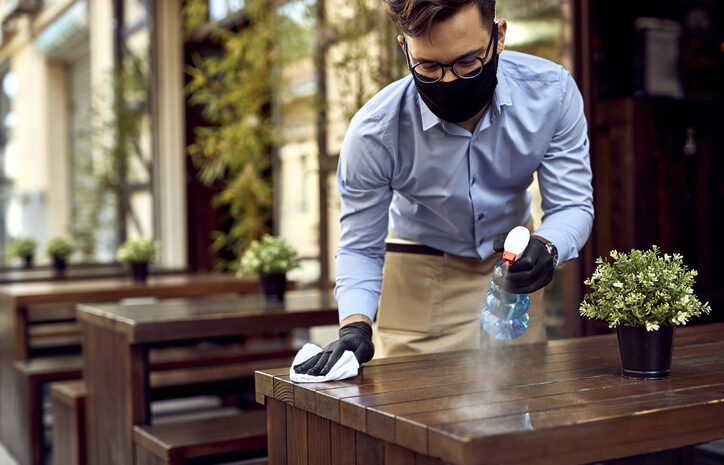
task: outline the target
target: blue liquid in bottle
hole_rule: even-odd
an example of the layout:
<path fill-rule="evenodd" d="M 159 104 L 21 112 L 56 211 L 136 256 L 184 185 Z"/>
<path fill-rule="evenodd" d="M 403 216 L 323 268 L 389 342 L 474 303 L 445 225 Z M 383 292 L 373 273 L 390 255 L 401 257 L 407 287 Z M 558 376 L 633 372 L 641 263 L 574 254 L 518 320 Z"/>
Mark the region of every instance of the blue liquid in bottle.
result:
<path fill-rule="evenodd" d="M 490 281 L 490 287 L 486 295 L 486 302 L 481 314 L 482 325 L 486 332 L 497 339 L 510 340 L 520 336 L 527 330 L 529 323 L 528 311 L 530 303 L 529 296 L 525 294 L 514 294 L 504 291 L 494 282 L 494 278 L 502 276 L 503 272 L 502 262 L 498 262 L 494 268 L 493 276 Z"/>

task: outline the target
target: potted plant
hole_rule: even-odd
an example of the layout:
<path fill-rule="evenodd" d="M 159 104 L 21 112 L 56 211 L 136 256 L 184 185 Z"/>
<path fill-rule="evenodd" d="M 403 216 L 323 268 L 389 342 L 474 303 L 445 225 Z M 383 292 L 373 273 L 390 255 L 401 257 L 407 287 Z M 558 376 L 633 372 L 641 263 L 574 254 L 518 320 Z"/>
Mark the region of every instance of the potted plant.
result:
<path fill-rule="evenodd" d="M 6 245 L 6 254 L 10 257 L 17 257 L 24 261 L 24 268 L 31 268 L 33 265 L 33 258 L 37 247 L 37 243 L 35 240 L 27 238 L 19 238 Z"/>
<path fill-rule="evenodd" d="M 262 294 L 269 300 L 283 301 L 286 284 L 286 273 L 300 266 L 300 261 L 294 248 L 282 238 L 272 236 L 267 234 L 263 236 L 261 240 L 254 240 L 241 256 L 237 272 L 238 275 L 257 273 L 260 279 Z"/>
<path fill-rule="evenodd" d="M 67 266 L 67 261 L 69 257 L 75 250 L 75 244 L 69 239 L 64 237 L 58 236 L 49 241 L 46 248 L 46 252 L 53 261 L 53 267 L 57 275 L 61 275 L 64 273 Z"/>
<path fill-rule="evenodd" d="M 650 250 L 642 251 L 632 249 L 629 254 L 611 251 L 612 264 L 600 257 L 596 261 L 597 267 L 592 276 L 583 282 L 591 288 L 579 307 L 581 315 L 602 320 L 608 323 L 609 327 L 616 327 L 623 373 L 627 377 L 650 379 L 668 378 L 670 371 L 675 326 L 685 324 L 691 319 L 711 310 L 708 303 L 702 303 L 693 292 L 694 279 L 697 274 L 696 270 L 689 270 L 682 262 L 682 256 L 678 254 L 662 254 L 655 244 Z"/>
<path fill-rule="evenodd" d="M 158 246 L 153 240 L 140 238 L 126 240 L 120 247 L 117 252 L 117 259 L 122 263 L 130 264 L 133 280 L 137 282 L 146 282 L 148 274 L 148 264 L 156 259 L 158 255 Z"/>

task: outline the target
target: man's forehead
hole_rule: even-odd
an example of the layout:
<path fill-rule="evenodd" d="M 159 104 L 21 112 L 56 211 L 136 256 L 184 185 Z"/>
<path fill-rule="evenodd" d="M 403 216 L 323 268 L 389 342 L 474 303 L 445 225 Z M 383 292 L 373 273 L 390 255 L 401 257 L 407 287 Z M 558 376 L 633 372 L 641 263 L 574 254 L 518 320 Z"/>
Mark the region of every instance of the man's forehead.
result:
<path fill-rule="evenodd" d="M 442 62 L 451 62 L 460 57 L 484 53 L 484 49 L 490 39 L 490 32 L 486 31 L 476 31 L 476 33 L 468 34 L 456 40 L 431 40 L 426 36 L 415 38 L 406 37 L 409 55 L 416 61 L 423 61 L 430 60 Z"/>
<path fill-rule="evenodd" d="M 419 60 L 453 60 L 469 52 L 478 51 L 490 40 L 491 29 L 483 26 L 483 20 L 478 7 L 472 4 L 459 11 L 454 15 L 442 21 L 433 23 L 428 32 L 418 37 L 407 37 L 408 49 L 411 56 Z"/>

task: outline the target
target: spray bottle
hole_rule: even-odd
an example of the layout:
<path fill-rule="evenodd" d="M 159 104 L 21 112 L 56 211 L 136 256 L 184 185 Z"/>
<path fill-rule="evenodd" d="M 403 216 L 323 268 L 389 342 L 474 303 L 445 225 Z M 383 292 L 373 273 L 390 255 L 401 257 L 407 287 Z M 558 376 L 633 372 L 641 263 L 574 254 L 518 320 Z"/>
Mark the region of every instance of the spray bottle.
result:
<path fill-rule="evenodd" d="M 486 304 L 482 311 L 482 325 L 486 332 L 498 339 L 509 340 L 521 336 L 527 329 L 529 322 L 528 310 L 530 303 L 529 296 L 525 294 L 514 294 L 505 291 L 495 284 L 494 279 L 504 280 L 509 266 L 513 264 L 516 259 L 527 247 L 530 237 L 530 231 L 521 225 L 509 231 L 504 244 L 504 254 L 502 260 L 496 264 L 490 282 L 489 290 L 486 295 Z"/>

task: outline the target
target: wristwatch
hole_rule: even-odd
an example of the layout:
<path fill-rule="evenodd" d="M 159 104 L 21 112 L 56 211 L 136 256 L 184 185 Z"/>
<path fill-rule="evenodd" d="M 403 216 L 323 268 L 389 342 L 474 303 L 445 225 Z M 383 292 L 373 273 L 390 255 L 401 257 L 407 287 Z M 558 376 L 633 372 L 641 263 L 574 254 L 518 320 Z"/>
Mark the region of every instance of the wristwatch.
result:
<path fill-rule="evenodd" d="M 549 244 L 545 244 L 546 249 L 553 259 L 553 266 L 554 270 L 557 266 L 558 262 L 558 252 L 556 246 L 552 243 L 547 243 Z"/>
<path fill-rule="evenodd" d="M 531 236 L 541 241 L 544 245 L 548 253 L 552 256 L 553 260 L 553 268 L 556 269 L 558 262 L 558 252 L 556 247 L 551 241 L 539 236 L 535 235 Z"/>

